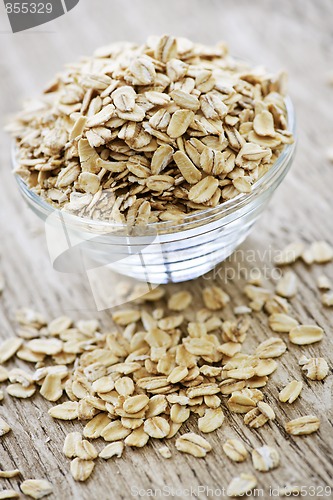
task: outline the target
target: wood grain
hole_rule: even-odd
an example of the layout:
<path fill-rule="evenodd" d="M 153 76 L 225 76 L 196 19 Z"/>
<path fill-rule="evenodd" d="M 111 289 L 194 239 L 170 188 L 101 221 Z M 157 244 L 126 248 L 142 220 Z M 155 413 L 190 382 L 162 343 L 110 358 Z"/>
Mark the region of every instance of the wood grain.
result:
<path fill-rule="evenodd" d="M 190 288 L 199 298 L 202 286 L 210 280 L 220 281 L 237 305 L 245 302 L 241 291 L 250 268 L 269 265 L 269 253 L 296 238 L 308 242 L 322 238 L 333 244 L 332 189 L 332 166 L 325 158 L 326 149 L 332 140 L 332 109 L 333 89 L 327 83 L 333 60 L 332 28 L 333 6 L 331 0 L 279 0 L 234 1 L 230 0 L 170 0 L 164 2 L 153 0 L 81 0 L 78 6 L 65 16 L 34 31 L 12 35 L 2 7 L 0 14 L 0 119 L 3 125 L 6 115 L 15 111 L 23 98 L 36 94 L 62 65 L 92 51 L 97 46 L 121 39 L 142 41 L 150 34 L 174 33 L 209 44 L 225 38 L 233 53 L 276 69 L 284 67 L 290 74 L 290 93 L 295 103 L 298 121 L 298 151 L 292 170 L 276 194 L 252 235 L 243 246 L 237 262 L 227 262 L 209 276 L 170 289 Z M 269 487 L 282 487 L 288 482 L 309 486 L 332 486 L 333 437 L 332 432 L 332 373 L 323 383 L 306 381 L 301 399 L 291 406 L 277 404 L 278 392 L 287 381 L 301 376 L 297 362 L 301 354 L 323 355 L 333 367 L 333 311 L 322 307 L 314 278 L 323 271 L 333 280 L 333 266 L 328 265 L 321 269 L 299 263 L 294 268 L 300 281 L 300 291 L 291 304 L 299 321 L 320 324 L 326 331 L 325 339 L 321 344 L 302 349 L 291 346 L 268 385 L 268 399 L 277 409 L 277 421 L 257 431 L 250 431 L 241 424 L 241 417 L 227 413 L 226 425 L 208 437 L 214 449 L 205 459 L 196 459 L 174 452 L 172 460 L 163 460 L 157 451 L 161 443 L 155 442 L 143 450 L 127 450 L 122 459 L 99 463 L 90 480 L 82 485 L 74 482 L 69 473 L 69 464 L 61 450 L 66 431 L 82 428 L 80 423 L 56 423 L 46 413 L 50 405 L 39 397 L 21 402 L 7 396 L 1 405 L 0 412 L 13 426 L 14 432 L 1 439 L 0 465 L 2 469 L 19 467 L 24 478 L 46 478 L 54 484 L 52 499 L 129 499 L 135 488 L 144 490 L 168 487 L 183 490 L 177 497 L 185 499 L 184 489 L 197 487 L 224 488 L 238 472 L 253 471 L 250 461 L 235 466 L 223 455 L 222 444 L 226 438 L 240 436 L 249 448 L 263 443 L 272 444 L 279 448 L 282 458 L 282 466 L 269 474 L 258 474 L 258 488 L 265 488 L 265 498 L 269 498 Z M 15 328 L 13 317 L 16 308 L 28 305 L 42 311 L 51 318 L 65 312 L 75 317 L 99 317 L 105 325 L 110 325 L 110 312 L 96 313 L 89 289 L 83 277 L 55 272 L 49 262 L 42 224 L 27 208 L 19 196 L 16 184 L 10 173 L 9 138 L 0 133 L 1 184 L 1 267 L 6 279 L 6 288 L 0 300 L 1 336 L 5 338 L 13 333 Z M 308 413 L 320 416 L 322 424 L 318 434 L 302 438 L 292 438 L 284 433 L 283 422 Z M 257 313 L 245 346 L 248 350 L 270 334 L 265 315 Z M 242 269 L 239 279 L 224 283 L 227 269 Z M 0 487 L 17 487 L 17 479 L 1 480 Z M 257 262 L 247 262 L 250 251 L 255 252 Z M 196 429 L 196 423 L 191 420 L 187 429 Z M 208 494 L 201 492 L 196 498 L 206 498 Z M 224 315 L 231 316 L 231 308 Z M 309 493 L 302 498 L 313 498 Z"/>

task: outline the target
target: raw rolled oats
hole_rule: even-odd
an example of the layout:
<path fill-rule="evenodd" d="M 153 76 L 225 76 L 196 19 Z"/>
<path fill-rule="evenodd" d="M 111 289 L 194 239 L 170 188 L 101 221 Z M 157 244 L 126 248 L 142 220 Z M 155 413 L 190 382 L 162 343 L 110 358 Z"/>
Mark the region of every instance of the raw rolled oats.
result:
<path fill-rule="evenodd" d="M 0 491 L 0 500 L 4 500 L 20 498 L 18 497 L 20 496 L 18 492 L 12 489 L 4 489 Z"/>
<path fill-rule="evenodd" d="M 275 337 L 272 337 L 263 342 L 257 347 L 256 351 L 256 355 L 260 358 L 264 359 L 278 357 L 285 353 L 287 349 L 287 347 L 283 340 Z"/>
<path fill-rule="evenodd" d="M 171 310 L 177 311 L 181 311 L 187 308 L 190 304 L 192 300 L 192 296 L 190 292 L 186 291 L 182 291 L 172 295 L 168 301 L 168 308 Z"/>
<path fill-rule="evenodd" d="M 202 437 L 192 432 L 184 434 L 176 440 L 176 447 L 178 451 L 185 453 L 190 454 L 198 458 L 206 457 L 206 454 L 212 450 L 212 448 L 208 441 Z"/>
<path fill-rule="evenodd" d="M 74 458 L 71 463 L 70 466 L 70 470 L 73 477 L 75 481 L 79 481 L 81 482 L 85 481 L 89 478 L 92 473 L 95 466 L 95 462 L 92 460 L 83 460 L 79 458 Z"/>
<path fill-rule="evenodd" d="M 266 472 L 276 468 L 279 465 L 280 459 L 278 451 L 274 448 L 266 445 L 263 446 L 252 451 L 252 459 L 255 469 L 262 472 Z"/>
<path fill-rule="evenodd" d="M 250 317 L 244 315 L 230 320 L 229 296 L 219 287 L 214 285 L 204 288 L 202 298 L 205 308 L 194 311 L 188 311 L 193 295 L 186 291 L 176 292 L 165 298 L 163 289 L 154 290 L 128 308 L 119 309 L 112 314 L 117 327 L 103 333 L 97 320 L 74 322 L 66 316 L 59 317 L 49 323 L 36 312 L 26 309 L 19 312 L 19 343 L 7 342 L 3 351 L 5 360 L 14 356 L 37 365 L 32 372 L 16 368 L 8 370 L 0 365 L 0 381 L 9 382 L 8 392 L 18 397 L 27 397 L 37 391 L 47 400 L 56 401 L 65 393 L 68 400 L 49 409 L 52 418 L 84 421 L 83 432 L 72 432 L 67 435 L 63 449 L 65 455 L 72 460 L 71 471 L 75 480 L 82 481 L 87 479 L 93 470 L 97 457 L 105 459 L 121 457 L 124 447 L 144 447 L 150 439 L 172 439 L 193 414 L 197 415 L 198 429 L 203 433 L 212 432 L 224 424 L 224 406 L 232 412 L 244 414 L 244 423 L 254 430 L 275 419 L 274 409 L 264 401 L 264 394 L 261 390 L 278 366 L 277 358 L 286 351 L 286 345 L 281 338 L 269 337 L 248 355 L 242 349 L 251 324 Z M 323 332 L 319 327 L 299 324 L 291 315 L 288 300 L 261 286 L 261 280 L 255 279 L 244 288 L 246 296 L 268 315 L 268 320 L 272 330 L 289 333 L 291 342 L 301 345 L 322 339 Z M 176 438 L 176 449 L 196 457 L 204 457 L 212 447 L 203 437 L 191 432 Z M 252 457 L 255 468 L 261 471 L 270 470 L 278 465 L 279 457 L 271 447 L 265 445 L 253 451 Z M 322 381 L 327 375 L 329 370 L 324 358 L 309 358 L 302 356 L 299 363 L 308 378 Z M 319 429 L 319 418 L 307 416 L 286 423 L 286 432 L 295 435 L 307 434 Z M 219 160 L 208 151 L 213 142 L 211 138 L 201 149 L 192 139 L 198 148 L 198 156 L 190 149 L 184 148 L 196 168 L 201 165 L 201 156 L 204 151 L 205 168 L 217 169 Z M 236 462 L 244 461 L 248 453 L 242 442 L 230 438 L 222 445 L 226 455 Z M 302 390 L 302 382 L 292 380 L 279 394 L 279 401 L 293 403 Z M 238 478 L 230 492 L 244 491 L 254 482 L 246 476 Z M 108 443 L 99 454 L 93 444 L 86 439 L 101 438 Z M 160 102 L 159 91 L 151 91 L 147 99 Z M 5 421 L 0 421 L 0 435 L 11 430 Z M 169 459 L 171 452 L 165 446 L 160 449 L 160 455 Z M 245 154 L 261 154 L 258 150 L 251 151 L 245 148 Z M 131 101 L 125 97 L 126 106 L 131 107 Z M 206 85 L 213 84 L 208 76 Z M 156 308 L 155 300 L 162 301 Z"/>
<path fill-rule="evenodd" d="M 295 273 L 291 271 L 287 271 L 281 278 L 278 283 L 276 287 L 276 293 L 281 296 L 286 298 L 290 298 L 297 294 L 297 277 Z"/>
<path fill-rule="evenodd" d="M 0 471 L 0 478 L 12 478 L 20 474 L 20 470 L 18 469 L 13 469 L 15 470 Z"/>
<path fill-rule="evenodd" d="M 104 459 L 106 460 L 111 458 L 115 456 L 119 459 L 121 457 L 124 449 L 124 443 L 121 441 L 116 441 L 105 446 L 101 452 L 99 453 L 99 457 Z"/>
<path fill-rule="evenodd" d="M 307 378 L 311 380 L 321 380 L 325 379 L 329 372 L 329 367 L 325 359 L 320 357 L 318 358 L 313 358 L 307 359 L 305 363 L 302 363 L 302 371 L 305 372 Z"/>
<path fill-rule="evenodd" d="M 238 462 L 242 462 L 247 459 L 248 453 L 244 445 L 240 440 L 236 439 L 228 439 L 223 445 L 223 449 L 225 453 L 232 461 Z"/>
<path fill-rule="evenodd" d="M 324 333 L 323 329 L 315 325 L 300 325 L 291 329 L 289 333 L 289 338 L 292 343 L 298 345 L 306 345 L 318 342 L 323 339 Z"/>
<path fill-rule="evenodd" d="M 141 427 L 132 431 L 130 435 L 125 438 L 124 442 L 126 446 L 138 447 L 142 447 L 146 445 L 148 441 L 150 436 L 146 433 L 142 425 Z"/>
<path fill-rule="evenodd" d="M 317 285 L 319 289 L 324 290 L 330 290 L 332 287 L 332 285 L 329 279 L 326 275 L 319 275 L 317 279 Z"/>
<path fill-rule="evenodd" d="M 206 433 L 212 432 L 222 426 L 225 417 L 221 408 L 212 409 L 208 407 L 205 411 L 205 415 L 198 419 L 198 427 L 201 432 Z"/>
<path fill-rule="evenodd" d="M 320 426 L 320 422 L 319 418 L 315 416 L 310 415 L 308 416 L 304 416 L 290 421 L 285 424 L 285 428 L 287 433 L 293 435 L 303 435 L 310 434 L 317 431 Z"/>
<path fill-rule="evenodd" d="M 272 330 L 276 332 L 283 333 L 289 333 L 291 329 L 297 326 L 298 326 L 298 321 L 284 313 L 273 313 L 273 314 L 269 316 L 269 324 Z"/>
<path fill-rule="evenodd" d="M 293 380 L 282 389 L 279 394 L 279 400 L 282 402 L 287 402 L 291 404 L 292 403 L 298 398 L 301 392 L 303 387 L 303 383 L 301 381 Z"/>
<path fill-rule="evenodd" d="M 94 217 L 140 225 L 167 220 L 175 213 L 180 221 L 185 215 L 207 207 L 213 207 L 241 193 L 249 193 L 254 182 L 272 166 L 286 144 L 293 140 L 287 128 L 287 115 L 282 78 L 260 72 L 230 57 L 224 44 L 209 48 L 186 40 L 187 50 L 183 50 L 184 40 L 165 35 L 157 39 L 149 38 L 145 44 L 124 46 L 117 44 L 96 50 L 93 56 L 68 67 L 30 110 L 22 112 L 10 127 L 17 144 L 17 166 L 15 170 L 35 193 L 54 206 L 88 218 Z M 328 251 L 322 245 L 313 249 L 317 260 L 327 259 Z M 142 214 L 132 217 L 139 206 Z"/>
<path fill-rule="evenodd" d="M 78 432 L 74 432 L 67 434 L 67 435 L 64 442 L 63 448 L 63 452 L 65 456 L 69 458 L 73 458 L 77 456 L 77 450 L 78 444 L 82 442 L 82 437 L 80 433 Z"/>
<path fill-rule="evenodd" d="M 52 493 L 53 487 L 51 483 L 46 480 L 42 479 L 29 479 L 21 483 L 20 487 L 22 492 L 26 495 L 30 497 L 35 499 L 39 499 L 44 497 Z"/>
<path fill-rule="evenodd" d="M 145 421 L 144 426 L 144 430 L 147 435 L 152 437 L 154 438 L 161 439 L 165 437 L 169 434 L 170 430 L 170 425 L 168 421 L 164 418 L 159 416 L 155 416 L 157 417 L 152 417 L 146 420 Z"/>
<path fill-rule="evenodd" d="M 13 356 L 15 355 L 15 354 L 21 346 L 23 342 L 23 340 L 22 339 L 13 337 L 8 339 L 4 341 L 0 344 L 0 362 L 1 364 L 7 361 Z"/>

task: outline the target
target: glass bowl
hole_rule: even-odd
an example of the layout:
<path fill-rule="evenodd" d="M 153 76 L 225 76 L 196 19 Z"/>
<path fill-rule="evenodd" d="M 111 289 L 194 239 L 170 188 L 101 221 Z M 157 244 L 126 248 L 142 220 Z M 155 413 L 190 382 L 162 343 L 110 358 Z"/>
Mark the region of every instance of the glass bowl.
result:
<path fill-rule="evenodd" d="M 184 216 L 182 223 L 162 222 L 148 224 L 140 233 L 129 233 L 128 228 L 120 224 L 81 218 L 54 207 L 30 190 L 18 174 L 16 177 L 21 193 L 32 210 L 44 221 L 49 251 L 54 267 L 60 271 L 75 272 L 103 266 L 126 276 L 149 283 L 161 284 L 171 282 L 180 282 L 193 279 L 206 273 L 228 257 L 246 238 L 266 206 L 274 192 L 286 175 L 292 163 L 296 144 L 287 144 L 273 166 L 253 186 L 250 194 L 241 194 L 215 207 Z M 290 99 L 286 98 L 289 130 L 295 135 L 295 120 L 293 107 Z M 12 158 L 15 166 L 15 150 Z"/>

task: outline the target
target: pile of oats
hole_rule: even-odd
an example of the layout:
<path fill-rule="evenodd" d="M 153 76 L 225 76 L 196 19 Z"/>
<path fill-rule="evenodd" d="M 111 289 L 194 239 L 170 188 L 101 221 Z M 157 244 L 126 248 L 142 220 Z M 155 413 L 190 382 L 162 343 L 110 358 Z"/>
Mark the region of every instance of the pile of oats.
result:
<path fill-rule="evenodd" d="M 58 75 L 36 102 L 30 103 L 9 128 L 16 139 L 17 163 L 15 171 L 35 193 L 54 206 L 83 217 L 139 225 L 161 221 L 177 221 L 189 213 L 215 206 L 242 193 L 249 193 L 254 182 L 268 171 L 286 145 L 294 141 L 288 128 L 285 101 L 285 74 L 272 75 L 259 68 L 253 68 L 231 57 L 224 42 L 212 47 L 197 44 L 185 39 L 163 36 L 150 38 L 142 45 L 119 43 L 98 49 L 95 54 L 67 67 L 64 73 Z"/>

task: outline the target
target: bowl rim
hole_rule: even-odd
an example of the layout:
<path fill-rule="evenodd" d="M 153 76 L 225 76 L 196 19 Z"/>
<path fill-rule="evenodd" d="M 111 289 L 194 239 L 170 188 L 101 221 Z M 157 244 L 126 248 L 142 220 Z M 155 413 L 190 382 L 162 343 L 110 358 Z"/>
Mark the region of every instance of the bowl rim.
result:
<path fill-rule="evenodd" d="M 150 228 L 155 233 L 169 232 L 172 227 L 177 227 L 177 231 L 186 230 L 192 223 L 201 224 L 208 218 L 218 215 L 218 218 L 223 218 L 248 204 L 271 184 L 276 175 L 282 174 L 288 164 L 294 153 L 296 145 L 296 121 L 294 107 L 291 99 L 288 94 L 284 99 L 287 111 L 287 117 L 288 127 L 293 135 L 294 139 L 293 143 L 286 144 L 278 158 L 267 172 L 257 181 L 253 185 L 250 193 L 241 193 L 229 200 L 225 201 L 214 207 L 210 207 L 187 214 L 182 217 L 181 222 L 170 221 L 161 221 L 149 223 L 144 227 L 144 232 L 149 232 Z M 14 171 L 15 178 L 23 195 L 28 198 L 43 211 L 45 216 L 56 215 L 62 220 L 66 217 L 66 223 L 75 226 L 81 226 L 81 230 L 83 229 L 92 232 L 95 228 L 99 234 L 102 230 L 108 233 L 126 229 L 126 224 L 82 217 L 73 214 L 65 210 L 56 207 L 47 202 L 40 196 L 32 191 L 20 176 Z M 17 163 L 15 139 L 13 140 L 12 149 L 12 165 L 15 169 Z"/>

